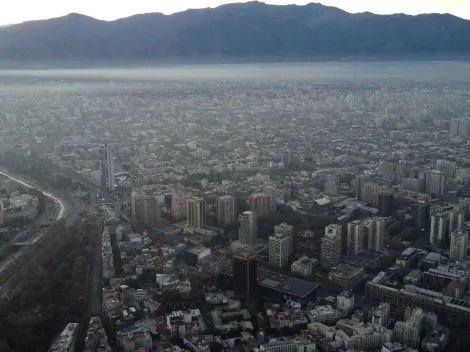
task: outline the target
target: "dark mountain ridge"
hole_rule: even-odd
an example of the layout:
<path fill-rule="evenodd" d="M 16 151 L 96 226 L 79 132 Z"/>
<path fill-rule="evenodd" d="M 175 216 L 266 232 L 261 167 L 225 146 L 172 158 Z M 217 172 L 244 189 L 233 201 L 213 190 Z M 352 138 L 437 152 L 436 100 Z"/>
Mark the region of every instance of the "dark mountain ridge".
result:
<path fill-rule="evenodd" d="M 171 15 L 156 13 L 137 15 L 113 21 L 103 21 L 75 13 L 53 19 L 27 22 L 0 28 L 0 60 L 15 60 L 149 59 L 188 58 L 231 58 L 270 57 L 282 59 L 301 58 L 359 56 L 373 56 L 390 57 L 412 55 L 450 55 L 457 56 L 470 54 L 470 21 L 446 14 L 431 14 L 412 16 L 402 14 L 390 15 L 376 15 L 369 13 L 351 14 L 336 8 L 313 3 L 303 6 L 291 5 L 283 6 L 267 5 L 258 1 L 240 4 L 230 4 L 211 9 L 189 10 Z"/>

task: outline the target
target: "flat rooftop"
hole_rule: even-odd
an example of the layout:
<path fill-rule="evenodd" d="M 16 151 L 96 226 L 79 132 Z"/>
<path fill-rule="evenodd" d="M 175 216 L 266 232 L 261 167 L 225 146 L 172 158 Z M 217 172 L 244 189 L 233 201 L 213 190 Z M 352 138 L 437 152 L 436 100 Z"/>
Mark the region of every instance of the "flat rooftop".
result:
<path fill-rule="evenodd" d="M 283 293 L 293 295 L 302 298 L 304 298 L 314 291 L 319 288 L 319 285 L 315 283 L 299 279 L 285 275 L 263 269 L 258 269 L 258 284 L 265 287 L 279 291 Z"/>

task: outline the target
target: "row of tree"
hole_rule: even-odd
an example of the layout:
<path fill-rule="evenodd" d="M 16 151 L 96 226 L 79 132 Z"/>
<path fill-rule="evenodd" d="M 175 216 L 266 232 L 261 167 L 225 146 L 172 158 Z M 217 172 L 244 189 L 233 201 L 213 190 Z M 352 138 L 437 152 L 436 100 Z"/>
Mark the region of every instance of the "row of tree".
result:
<path fill-rule="evenodd" d="M 53 341 L 68 322 L 80 322 L 87 305 L 88 284 L 90 260 L 96 243 L 99 239 L 96 220 L 90 219 L 72 226 L 54 230 L 59 232 L 50 236 L 52 242 L 54 238 L 54 256 L 47 253 L 39 253 L 35 260 L 30 262 L 22 269 L 19 286 L 13 298 L 0 300 L 0 351 L 47 351 Z"/>

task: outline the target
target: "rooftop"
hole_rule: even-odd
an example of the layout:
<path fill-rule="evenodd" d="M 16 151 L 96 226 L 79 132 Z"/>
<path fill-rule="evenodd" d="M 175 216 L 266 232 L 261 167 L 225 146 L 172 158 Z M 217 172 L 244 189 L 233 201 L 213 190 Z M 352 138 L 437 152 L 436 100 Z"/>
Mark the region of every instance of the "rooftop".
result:
<path fill-rule="evenodd" d="M 305 298 L 305 297 L 319 288 L 319 285 L 315 283 L 295 278 L 274 272 L 269 271 L 264 269 L 258 269 L 258 281 L 259 285 L 273 289 L 284 293 L 293 295 L 298 297 Z"/>

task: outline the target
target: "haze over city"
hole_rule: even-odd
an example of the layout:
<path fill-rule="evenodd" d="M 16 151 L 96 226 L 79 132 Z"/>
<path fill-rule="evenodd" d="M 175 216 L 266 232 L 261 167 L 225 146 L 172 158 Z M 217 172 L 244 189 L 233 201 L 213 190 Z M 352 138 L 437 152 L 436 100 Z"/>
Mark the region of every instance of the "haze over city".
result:
<path fill-rule="evenodd" d="M 172 14 L 190 7 L 219 6 L 223 1 L 176 1 L 90 2 L 44 0 L 40 3 L 15 1 L 1 11 L 0 22 L 7 23 L 57 16 L 61 17 L 0 27 L 0 352 L 470 352 L 470 60 L 470 21 L 444 14 L 405 16 L 355 12 L 451 13 L 468 19 L 470 6 L 463 1 L 324 1 L 339 8 L 298 2 L 299 6 L 278 6 L 285 2 L 254 2 Z"/>

